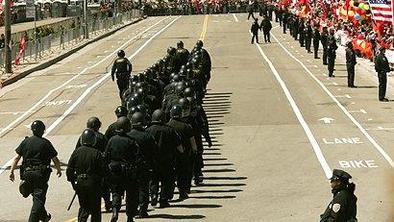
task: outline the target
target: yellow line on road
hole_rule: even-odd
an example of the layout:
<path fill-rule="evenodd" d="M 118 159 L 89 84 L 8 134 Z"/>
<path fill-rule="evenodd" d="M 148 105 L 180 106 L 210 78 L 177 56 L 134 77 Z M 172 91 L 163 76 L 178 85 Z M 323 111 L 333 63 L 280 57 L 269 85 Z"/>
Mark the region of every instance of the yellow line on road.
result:
<path fill-rule="evenodd" d="M 200 36 L 200 40 L 204 41 L 205 37 L 207 32 L 208 26 L 209 15 L 206 15 L 204 19 L 203 28 Z"/>

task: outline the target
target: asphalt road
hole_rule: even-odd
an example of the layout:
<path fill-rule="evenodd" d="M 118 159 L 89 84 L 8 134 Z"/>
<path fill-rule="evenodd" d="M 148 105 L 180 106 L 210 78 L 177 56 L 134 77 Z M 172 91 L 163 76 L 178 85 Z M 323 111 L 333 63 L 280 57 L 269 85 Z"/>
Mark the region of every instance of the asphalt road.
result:
<path fill-rule="evenodd" d="M 118 49 L 122 48 L 131 59 L 136 72 L 145 69 L 164 55 L 168 46 L 174 46 L 178 40 L 183 40 L 189 50 L 198 39 L 202 38 L 206 49 L 210 52 L 213 62 L 212 78 L 204 105 L 209 117 L 214 146 L 205 151 L 204 186 L 194 187 L 190 199 L 182 202 L 173 202 L 173 207 L 166 209 L 151 209 L 149 218 L 138 221 L 173 221 L 182 220 L 225 221 L 317 221 L 332 196 L 327 178 L 333 168 L 341 168 L 353 175 L 358 199 L 358 216 L 360 221 L 392 222 L 394 206 L 393 163 L 391 158 L 394 154 L 393 140 L 394 116 L 390 114 L 394 103 L 378 103 L 375 74 L 358 64 L 356 83 L 360 88 L 350 89 L 346 87 L 346 74 L 343 57 L 337 57 L 336 78 L 328 80 L 325 67 L 288 35 L 284 35 L 275 22 L 270 44 L 251 45 L 249 30 L 252 21 L 247 21 L 245 14 L 169 17 L 152 17 L 129 27 L 88 47 L 55 65 L 0 90 L 0 163 L 2 167 L 0 178 L 1 195 L 0 210 L 0 221 L 26 221 L 32 200 L 24 199 L 18 194 L 18 184 L 8 181 L 10 159 L 15 155 L 14 149 L 29 132 L 29 124 L 36 119 L 41 119 L 47 124 L 47 136 L 57 148 L 61 162 L 66 164 L 88 117 L 97 115 L 103 122 L 103 130 L 116 119 L 112 111 L 119 103 L 116 84 L 111 81 L 107 73 Z M 74 204 L 70 212 L 65 211 L 73 193 L 64 176 L 59 179 L 52 174 L 46 208 L 53 214 L 53 221 L 75 221 L 79 204 Z M 111 214 L 103 214 L 104 221 L 108 221 Z M 389 97 L 394 94 L 390 88 L 388 92 Z M 122 213 L 121 221 L 125 220 Z"/>

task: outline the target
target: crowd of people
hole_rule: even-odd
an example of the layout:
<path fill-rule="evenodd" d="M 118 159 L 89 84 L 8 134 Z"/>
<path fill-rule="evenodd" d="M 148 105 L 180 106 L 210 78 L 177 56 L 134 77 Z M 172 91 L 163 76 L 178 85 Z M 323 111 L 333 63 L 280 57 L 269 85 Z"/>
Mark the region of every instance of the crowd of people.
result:
<path fill-rule="evenodd" d="M 98 117 L 92 117 L 88 119 L 86 128 L 78 140 L 67 165 L 66 175 L 78 197 L 80 208 L 78 214 L 78 222 L 86 221 L 90 215 L 92 222 L 101 222 L 101 198 L 104 199 L 106 211 L 112 211 L 111 222 L 118 221 L 123 198 L 125 195 L 127 222 L 134 221 L 135 216 L 148 217 L 148 204 L 162 208 L 169 207 L 177 186 L 180 201 L 187 199 L 192 187 L 192 181 L 197 187 L 203 183 L 203 137 L 209 147 L 212 146 L 207 119 L 202 103 L 206 93 L 206 87 L 210 79 L 211 65 L 210 55 L 203 47 L 203 42 L 199 40 L 191 52 L 184 48 L 182 40 L 177 43 L 177 48 L 169 47 L 165 57 L 138 75 L 131 75 L 132 67 L 123 50 L 119 51 L 112 70 L 112 78 L 118 85 L 121 105 L 115 109 L 117 120 L 109 126 L 104 135 L 100 133 L 101 123 Z M 10 174 L 10 180 L 15 181 L 14 171 L 22 157 L 23 159 L 20 172 L 21 178 L 20 192 L 25 197 L 32 195 L 33 201 L 29 222 L 49 221 L 52 216 L 45 209 L 45 201 L 51 169 L 49 164 L 51 160 L 54 162 L 59 178 L 62 174 L 57 153 L 51 142 L 43 137 L 46 125 L 38 119 L 31 124 L 33 136 L 25 138 L 16 150 L 17 156 L 14 160 Z"/>

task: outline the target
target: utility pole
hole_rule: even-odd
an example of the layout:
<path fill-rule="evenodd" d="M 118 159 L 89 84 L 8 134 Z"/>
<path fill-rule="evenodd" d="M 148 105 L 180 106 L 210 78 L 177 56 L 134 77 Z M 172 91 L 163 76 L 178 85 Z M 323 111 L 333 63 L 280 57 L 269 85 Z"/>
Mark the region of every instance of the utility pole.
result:
<path fill-rule="evenodd" d="M 88 29 L 87 18 L 87 0 L 84 0 L 84 35 L 85 39 L 88 39 L 89 37 Z"/>
<path fill-rule="evenodd" d="M 10 0 L 2 0 L 6 2 L 5 3 L 4 8 L 5 8 L 4 12 L 5 16 L 5 58 L 5 72 L 8 73 L 12 73 L 11 45 L 11 20 L 10 13 L 11 15 L 10 4 Z"/>

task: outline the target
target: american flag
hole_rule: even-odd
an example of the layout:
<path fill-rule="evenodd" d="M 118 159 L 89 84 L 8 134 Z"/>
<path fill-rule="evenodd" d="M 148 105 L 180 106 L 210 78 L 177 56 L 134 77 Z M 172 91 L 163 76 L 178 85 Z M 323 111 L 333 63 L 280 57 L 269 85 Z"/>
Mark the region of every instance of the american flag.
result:
<path fill-rule="evenodd" d="M 369 0 L 369 2 L 374 20 L 379 21 L 383 21 L 392 22 L 393 20 L 393 11 L 392 0 Z"/>

